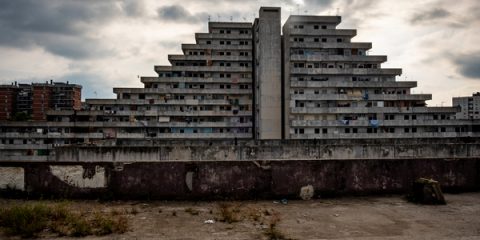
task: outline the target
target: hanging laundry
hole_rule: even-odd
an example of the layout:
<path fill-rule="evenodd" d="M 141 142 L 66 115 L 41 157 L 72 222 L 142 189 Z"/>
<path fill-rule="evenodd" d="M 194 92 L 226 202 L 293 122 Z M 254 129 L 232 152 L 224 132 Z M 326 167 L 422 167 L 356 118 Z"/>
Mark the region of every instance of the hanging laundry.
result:
<path fill-rule="evenodd" d="M 379 121 L 377 120 L 370 120 L 369 123 L 370 121 L 370 126 L 374 128 L 378 128 L 379 124 Z"/>

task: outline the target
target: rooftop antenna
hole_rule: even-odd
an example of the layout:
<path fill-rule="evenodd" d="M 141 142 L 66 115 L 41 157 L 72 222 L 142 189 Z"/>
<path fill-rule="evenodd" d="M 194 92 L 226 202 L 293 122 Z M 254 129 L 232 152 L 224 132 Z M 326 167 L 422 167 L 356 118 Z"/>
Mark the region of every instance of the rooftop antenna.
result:
<path fill-rule="evenodd" d="M 339 8 L 336 8 L 336 16 L 339 16 Z"/>
<path fill-rule="evenodd" d="M 230 21 L 233 22 L 233 16 L 230 16 Z"/>
<path fill-rule="evenodd" d="M 247 21 L 245 16 L 244 18 L 243 16 L 243 20 L 246 21 Z"/>
<path fill-rule="evenodd" d="M 208 22 L 212 21 L 211 20 L 211 16 L 209 14 L 208 16 Z"/>

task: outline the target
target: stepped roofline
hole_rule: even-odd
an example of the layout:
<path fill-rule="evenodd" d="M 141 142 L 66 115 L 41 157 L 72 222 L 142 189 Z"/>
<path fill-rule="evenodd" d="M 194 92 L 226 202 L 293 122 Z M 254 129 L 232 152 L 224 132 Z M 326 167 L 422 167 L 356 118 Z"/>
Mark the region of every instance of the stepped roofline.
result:
<path fill-rule="evenodd" d="M 285 24 L 289 23 L 300 22 L 306 23 L 304 22 L 321 23 L 332 23 L 339 24 L 341 21 L 341 16 L 325 16 L 307 15 L 290 15 Z"/>

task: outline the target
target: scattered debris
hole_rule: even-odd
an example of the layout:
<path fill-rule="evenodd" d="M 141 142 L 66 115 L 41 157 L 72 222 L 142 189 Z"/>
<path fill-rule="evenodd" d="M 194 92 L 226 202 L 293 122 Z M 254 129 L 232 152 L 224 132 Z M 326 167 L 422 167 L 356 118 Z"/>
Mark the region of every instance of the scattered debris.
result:
<path fill-rule="evenodd" d="M 205 220 L 204 223 L 207 224 L 213 224 L 216 222 L 214 220 L 208 219 L 210 220 Z"/>
<path fill-rule="evenodd" d="M 287 199 L 283 199 L 282 198 L 281 203 L 285 205 L 288 204 L 288 200 Z"/>
<path fill-rule="evenodd" d="M 306 185 L 308 186 L 301 187 L 300 192 L 300 198 L 304 200 L 311 200 L 313 198 L 314 194 L 314 189 L 312 185 Z"/>
<path fill-rule="evenodd" d="M 412 202 L 426 204 L 446 204 L 443 194 L 441 190 L 439 182 L 432 179 L 420 178 L 414 182 L 413 186 L 412 191 L 407 197 L 408 200 Z"/>

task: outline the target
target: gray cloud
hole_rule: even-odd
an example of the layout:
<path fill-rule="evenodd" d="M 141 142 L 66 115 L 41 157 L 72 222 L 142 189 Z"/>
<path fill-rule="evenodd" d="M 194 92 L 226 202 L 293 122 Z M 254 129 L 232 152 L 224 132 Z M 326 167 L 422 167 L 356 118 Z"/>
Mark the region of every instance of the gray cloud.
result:
<path fill-rule="evenodd" d="M 194 23 L 200 21 L 205 21 L 209 15 L 205 13 L 192 14 L 186 10 L 186 9 L 179 5 L 172 5 L 170 6 L 166 6 L 158 8 L 157 11 L 158 17 L 162 20 L 168 21 L 183 22 Z"/>
<path fill-rule="evenodd" d="M 89 35 L 93 32 L 97 31 L 99 26 L 103 25 L 121 16 L 139 16 L 142 11 L 142 3 L 130 0 L 119 1 L 113 0 L 98 1 L 92 0 L 77 1 L 49 0 L 38 1 L 36 0 L 0 0 L 0 41 L 0 45 L 11 47 L 26 49 L 36 47 L 40 47 L 53 54 L 68 58 L 76 59 L 80 59 L 103 56 L 108 51 L 102 50 L 103 47 L 101 41 L 92 39 Z M 97 56 L 96 52 L 101 54 Z"/>
<path fill-rule="evenodd" d="M 453 57 L 453 62 L 457 67 L 458 72 L 465 77 L 470 78 L 480 79 L 480 51 L 479 51 L 468 54 L 460 55 Z"/>
<path fill-rule="evenodd" d="M 419 24 L 430 21 L 442 19 L 450 16 L 451 14 L 450 12 L 442 8 L 436 8 L 422 12 L 418 12 L 411 17 L 410 22 L 410 23 L 414 25 Z"/>

